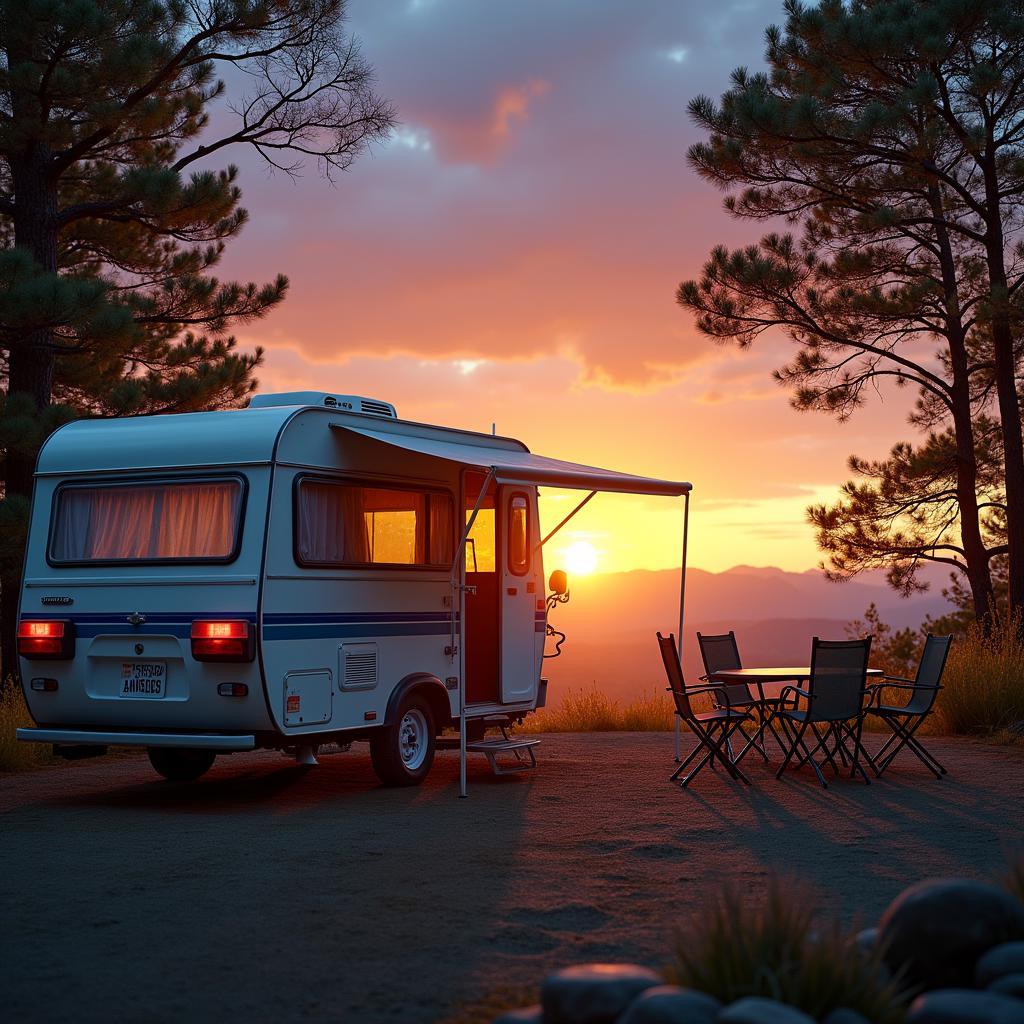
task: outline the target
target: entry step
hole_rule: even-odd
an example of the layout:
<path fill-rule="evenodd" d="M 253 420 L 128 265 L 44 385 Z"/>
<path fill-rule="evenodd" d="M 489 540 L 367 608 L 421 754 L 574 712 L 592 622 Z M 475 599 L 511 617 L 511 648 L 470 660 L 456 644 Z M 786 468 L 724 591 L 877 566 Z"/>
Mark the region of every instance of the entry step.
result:
<path fill-rule="evenodd" d="M 505 737 L 481 740 L 467 743 L 466 751 L 483 753 L 488 759 L 495 775 L 506 775 L 525 771 L 535 768 L 537 764 L 534 748 L 540 744 L 540 739 L 512 738 Z M 496 762 L 497 755 L 505 752 L 514 754 L 515 765 L 502 767 Z"/>

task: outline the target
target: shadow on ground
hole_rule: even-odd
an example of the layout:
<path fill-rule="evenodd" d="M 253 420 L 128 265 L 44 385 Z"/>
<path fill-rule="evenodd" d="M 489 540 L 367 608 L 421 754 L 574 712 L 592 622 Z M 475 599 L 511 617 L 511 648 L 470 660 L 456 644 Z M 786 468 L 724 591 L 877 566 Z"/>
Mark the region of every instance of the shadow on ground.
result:
<path fill-rule="evenodd" d="M 457 760 L 443 753 L 424 787 L 392 791 L 379 786 L 362 747 L 302 769 L 270 753 L 224 757 L 209 775 L 192 786 L 157 782 L 144 758 L 82 763 L 0 779 L 4 869 L 1 885 L 6 950 L 0 971 L 6 1010 L 17 1019 L 52 1021 L 270 1019 L 334 1018 L 349 1021 L 435 1021 L 451 1007 L 495 988 L 535 983 L 550 965 L 603 957 L 659 964 L 668 957 L 673 934 L 693 921 L 704 900 L 726 881 L 755 898 L 771 871 L 786 872 L 809 882 L 847 920 L 872 921 L 902 886 L 922 876 L 997 874 L 1024 814 L 1024 750 L 956 740 L 931 740 L 952 775 L 939 783 L 912 761 L 871 786 L 843 779 L 823 792 L 806 770 L 776 782 L 769 767 L 751 762 L 749 790 L 708 771 L 686 792 L 666 782 L 671 766 L 671 737 L 656 733 L 545 736 L 538 773 L 495 779 L 482 761 L 472 764 L 470 800 L 456 799 Z"/>

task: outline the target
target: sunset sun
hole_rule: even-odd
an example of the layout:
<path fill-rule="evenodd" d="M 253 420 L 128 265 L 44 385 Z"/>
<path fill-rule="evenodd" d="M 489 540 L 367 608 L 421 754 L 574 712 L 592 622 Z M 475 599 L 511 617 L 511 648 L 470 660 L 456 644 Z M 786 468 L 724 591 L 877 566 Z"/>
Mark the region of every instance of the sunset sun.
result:
<path fill-rule="evenodd" d="M 598 559 L 597 551 L 589 542 L 579 541 L 574 543 L 565 550 L 564 555 L 566 570 L 572 575 L 578 576 L 591 574 L 596 570 Z"/>

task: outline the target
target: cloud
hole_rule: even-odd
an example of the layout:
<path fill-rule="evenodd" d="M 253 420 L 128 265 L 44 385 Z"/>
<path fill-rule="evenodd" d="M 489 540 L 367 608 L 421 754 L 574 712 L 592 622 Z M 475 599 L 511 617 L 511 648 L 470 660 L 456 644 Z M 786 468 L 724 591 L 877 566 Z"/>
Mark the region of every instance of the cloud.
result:
<path fill-rule="evenodd" d="M 500 91 L 493 105 L 494 115 L 491 131 L 491 136 L 504 140 L 509 134 L 512 121 L 526 121 L 531 102 L 547 93 L 550 84 L 540 79 L 532 79 L 523 85 L 505 88 Z"/>
<path fill-rule="evenodd" d="M 744 242 L 752 231 L 727 220 L 714 190 L 687 171 L 683 154 L 694 133 L 683 112 L 691 95 L 725 89 L 731 66 L 760 61 L 761 33 L 736 30 L 779 18 L 780 0 L 697 8 L 667 0 L 648 3 L 527 0 L 502 6 L 457 0 L 412 5 L 405 0 L 352 0 L 349 13 L 367 58 L 376 67 L 378 90 L 397 105 L 402 123 L 391 141 L 360 161 L 332 188 L 311 172 L 294 184 L 265 174 L 256 160 L 240 152 L 241 185 L 252 216 L 241 242 L 229 248 L 224 275 L 264 281 L 280 269 L 293 281 L 289 300 L 256 330 L 272 345 L 275 331 L 313 360 L 340 354 L 502 362 L 563 356 L 578 369 L 573 386 L 592 391 L 649 394 L 729 357 L 695 331 L 690 316 L 673 302 L 679 280 L 696 275 L 713 244 Z M 724 382 L 708 379 L 707 402 L 726 398 Z"/>

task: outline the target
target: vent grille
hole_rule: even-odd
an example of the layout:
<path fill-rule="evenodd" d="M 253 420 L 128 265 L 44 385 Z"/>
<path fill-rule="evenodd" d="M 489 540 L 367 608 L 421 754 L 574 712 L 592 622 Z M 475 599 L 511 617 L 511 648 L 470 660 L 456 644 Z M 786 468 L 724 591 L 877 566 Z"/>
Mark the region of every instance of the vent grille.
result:
<path fill-rule="evenodd" d="M 386 403 L 370 400 L 360 399 L 360 408 L 362 413 L 370 415 L 384 416 L 390 418 L 396 418 L 392 406 Z"/>
<path fill-rule="evenodd" d="M 340 650 L 341 667 L 340 676 L 342 688 L 347 690 L 373 688 L 377 685 L 378 665 L 378 649 L 376 643 L 344 644 Z"/>

